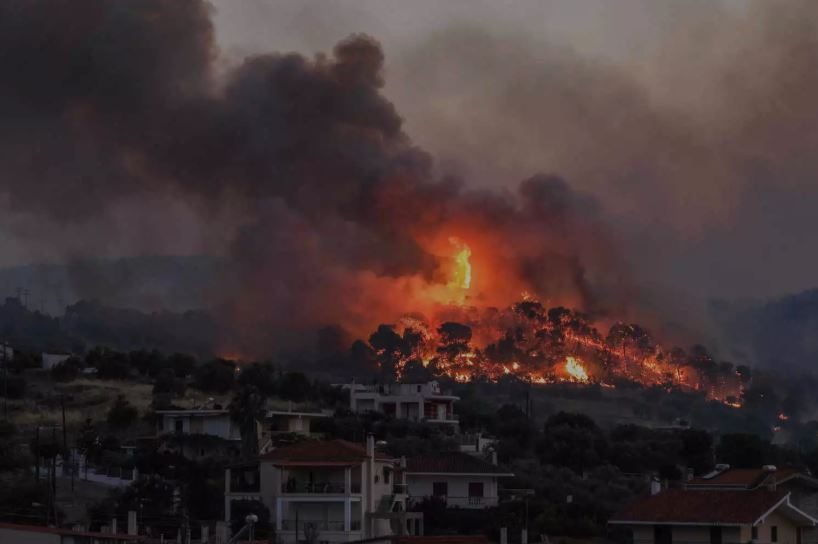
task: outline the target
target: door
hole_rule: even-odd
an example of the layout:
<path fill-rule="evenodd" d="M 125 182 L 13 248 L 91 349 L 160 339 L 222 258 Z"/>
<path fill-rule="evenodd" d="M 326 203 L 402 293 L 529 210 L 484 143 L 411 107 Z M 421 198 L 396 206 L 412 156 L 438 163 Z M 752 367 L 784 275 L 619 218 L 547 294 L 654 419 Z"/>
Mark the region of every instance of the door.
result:
<path fill-rule="evenodd" d="M 482 504 L 482 500 L 484 495 L 484 486 L 483 482 L 470 482 L 468 485 L 468 497 L 469 504 L 474 506 Z"/>
<path fill-rule="evenodd" d="M 712 526 L 714 527 L 710 527 L 710 544 L 722 544 L 722 528 L 717 526 Z"/>
<path fill-rule="evenodd" d="M 654 544 L 672 544 L 672 527 L 667 525 L 654 525 Z"/>

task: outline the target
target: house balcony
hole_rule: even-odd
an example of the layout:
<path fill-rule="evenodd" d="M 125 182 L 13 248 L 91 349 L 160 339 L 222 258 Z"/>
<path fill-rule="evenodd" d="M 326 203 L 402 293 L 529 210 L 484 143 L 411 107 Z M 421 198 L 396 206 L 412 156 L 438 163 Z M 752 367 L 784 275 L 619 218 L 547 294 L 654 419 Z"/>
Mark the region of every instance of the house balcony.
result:
<path fill-rule="evenodd" d="M 442 416 L 436 414 L 425 417 L 422 421 L 426 423 L 449 424 L 454 425 L 459 424 L 459 416 L 455 414 L 449 414 Z"/>
<path fill-rule="evenodd" d="M 499 504 L 499 497 L 475 496 L 458 497 L 452 496 L 438 496 L 433 497 L 444 502 L 448 508 L 456 508 L 475 509 L 495 507 Z M 410 501 L 410 505 L 415 505 L 427 499 L 433 498 L 431 497 L 418 496 L 420 497 L 411 497 Z"/>
<path fill-rule="evenodd" d="M 344 520 L 313 520 L 301 519 L 297 520 L 291 519 L 282 520 L 280 531 L 295 531 L 297 527 L 299 532 L 304 533 L 311 531 L 334 532 L 345 532 Z M 361 524 L 360 520 L 350 520 L 350 532 L 357 532 L 361 531 Z"/>
<path fill-rule="evenodd" d="M 343 483 L 335 482 L 311 482 L 289 481 L 282 484 L 281 491 L 282 495 L 297 494 L 328 495 L 336 495 L 357 494 L 361 494 L 361 486 L 359 482 L 352 482 L 349 487 L 348 491 Z"/>

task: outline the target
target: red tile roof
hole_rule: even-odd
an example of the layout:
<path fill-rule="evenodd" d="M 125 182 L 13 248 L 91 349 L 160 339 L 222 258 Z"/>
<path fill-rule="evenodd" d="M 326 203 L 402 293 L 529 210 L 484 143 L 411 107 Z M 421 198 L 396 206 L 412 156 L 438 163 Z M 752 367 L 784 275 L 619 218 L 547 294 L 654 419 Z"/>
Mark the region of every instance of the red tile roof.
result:
<path fill-rule="evenodd" d="M 658 494 L 637 499 L 611 518 L 610 523 L 689 523 L 713 525 L 727 525 L 752 524 L 788 496 L 786 492 L 761 490 L 751 491 L 729 490 L 667 490 Z"/>
<path fill-rule="evenodd" d="M 67 536 L 115 540 L 135 541 L 141 538 L 139 536 L 131 535 L 80 531 L 75 531 L 70 529 L 51 527 L 17 524 L 0 522 L 0 529 L 7 529 L 16 531 L 53 534 Z"/>
<path fill-rule="evenodd" d="M 343 440 L 315 441 L 308 440 L 273 450 L 259 457 L 260 461 L 271 461 L 277 465 L 295 466 L 300 465 L 350 465 L 362 463 L 367 456 L 365 447 Z M 383 460 L 388 458 L 381 455 L 376 454 L 376 458 Z"/>
<path fill-rule="evenodd" d="M 452 474 L 501 474 L 511 476 L 511 474 L 502 470 L 497 466 L 463 452 L 444 452 L 417 456 L 407 459 L 406 473 L 429 473 Z"/>
<path fill-rule="evenodd" d="M 784 468 L 773 471 L 768 471 L 760 468 L 758 469 L 728 469 L 721 473 L 710 478 L 698 477 L 687 482 L 687 486 L 692 488 L 715 487 L 722 487 L 752 489 L 760 486 L 769 480 L 768 478 L 773 477 L 776 482 L 782 482 L 794 476 L 807 476 L 797 469 L 791 468 Z"/>
<path fill-rule="evenodd" d="M 464 535 L 460 536 L 454 535 L 449 536 L 398 536 L 392 537 L 392 544 L 488 544 L 488 540 L 486 536 L 482 535 Z"/>

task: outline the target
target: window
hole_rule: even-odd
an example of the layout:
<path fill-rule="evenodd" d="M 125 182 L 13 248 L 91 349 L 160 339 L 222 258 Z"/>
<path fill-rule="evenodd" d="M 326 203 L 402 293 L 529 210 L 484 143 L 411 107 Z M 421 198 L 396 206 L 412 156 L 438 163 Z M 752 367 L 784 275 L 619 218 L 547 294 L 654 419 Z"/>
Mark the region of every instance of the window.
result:
<path fill-rule="evenodd" d="M 757 526 L 753 526 L 751 530 L 751 539 L 754 540 L 758 540 L 758 528 Z"/>
<path fill-rule="evenodd" d="M 184 421 L 181 419 L 176 419 L 174 423 L 175 427 L 175 432 L 178 433 L 183 433 L 184 429 Z"/>
<path fill-rule="evenodd" d="M 422 388 L 422 386 L 421 385 L 417 385 L 417 392 L 420 393 Z"/>
<path fill-rule="evenodd" d="M 772 543 L 778 542 L 778 535 L 777 526 L 771 526 L 770 531 L 770 538 Z"/>
<path fill-rule="evenodd" d="M 484 484 L 481 482 L 470 482 L 468 485 L 468 493 L 469 497 L 484 497 Z"/>
<path fill-rule="evenodd" d="M 390 476 L 391 472 L 387 467 L 383 467 L 383 480 L 385 484 L 389 484 L 390 482 Z"/>
<path fill-rule="evenodd" d="M 710 527 L 710 544 L 722 544 L 722 532 L 721 527 L 715 526 Z"/>
<path fill-rule="evenodd" d="M 447 482 L 433 482 L 432 486 L 433 490 L 433 496 L 438 497 L 444 497 L 448 495 L 448 486 Z"/>

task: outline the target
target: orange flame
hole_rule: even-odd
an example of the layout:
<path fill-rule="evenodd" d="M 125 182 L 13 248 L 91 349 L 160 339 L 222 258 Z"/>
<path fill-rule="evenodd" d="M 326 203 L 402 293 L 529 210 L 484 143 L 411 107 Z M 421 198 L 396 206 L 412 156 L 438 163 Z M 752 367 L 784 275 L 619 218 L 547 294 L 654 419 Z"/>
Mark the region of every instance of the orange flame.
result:
<path fill-rule="evenodd" d="M 567 357 L 564 369 L 574 381 L 585 383 L 589 382 L 589 377 L 585 369 L 580 362 L 573 357 Z"/>
<path fill-rule="evenodd" d="M 472 267 L 470 261 L 471 251 L 468 245 L 456 237 L 452 237 L 448 240 L 457 250 L 453 257 L 454 267 L 452 274 L 447 286 L 452 291 L 454 303 L 461 305 L 465 302 L 466 291 L 470 288 L 472 280 Z"/>

